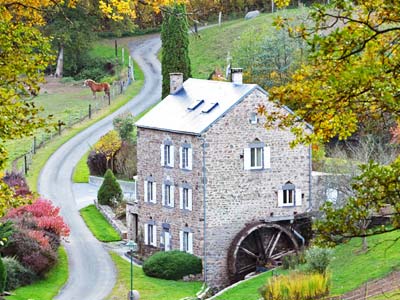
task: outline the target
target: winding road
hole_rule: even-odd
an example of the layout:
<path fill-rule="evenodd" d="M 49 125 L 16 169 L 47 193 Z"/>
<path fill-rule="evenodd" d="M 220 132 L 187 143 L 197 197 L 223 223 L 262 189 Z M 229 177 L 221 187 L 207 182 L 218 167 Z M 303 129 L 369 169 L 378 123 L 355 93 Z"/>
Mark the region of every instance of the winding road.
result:
<path fill-rule="evenodd" d="M 65 245 L 68 254 L 69 266 L 69 278 L 67 283 L 55 299 L 61 300 L 100 300 L 105 298 L 111 291 L 115 284 L 116 274 L 113 263 L 107 251 L 100 242 L 95 239 L 80 216 L 73 192 L 71 180 L 74 168 L 80 159 L 98 139 L 112 128 L 112 121 L 114 117 L 124 112 L 129 111 L 136 115 L 158 101 L 161 96 L 161 66 L 156 55 L 161 46 L 159 34 L 136 39 L 129 44 L 131 55 L 143 71 L 145 76 L 145 83 L 140 93 L 128 103 L 117 111 L 78 134 L 59 148 L 50 158 L 42 170 L 39 179 L 39 193 L 44 197 L 52 200 L 56 205 L 61 207 L 61 212 L 72 232 Z"/>

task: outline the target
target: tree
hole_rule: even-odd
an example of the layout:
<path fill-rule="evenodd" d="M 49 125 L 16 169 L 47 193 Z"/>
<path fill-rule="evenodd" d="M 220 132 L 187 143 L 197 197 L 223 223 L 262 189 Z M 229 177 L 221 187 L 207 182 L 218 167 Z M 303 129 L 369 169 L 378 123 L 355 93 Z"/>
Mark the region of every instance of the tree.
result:
<path fill-rule="evenodd" d="M 116 130 L 111 130 L 106 134 L 101 137 L 99 141 L 95 144 L 94 148 L 97 153 L 101 153 L 106 156 L 107 161 L 107 165 L 111 160 L 111 171 L 113 168 L 113 162 L 114 156 L 116 153 L 121 147 L 122 142 Z"/>
<path fill-rule="evenodd" d="M 123 197 L 123 195 L 122 190 L 113 173 L 110 169 L 108 169 L 105 174 L 104 180 L 98 192 L 97 196 L 98 200 L 101 205 L 110 205 L 122 201 Z"/>
<path fill-rule="evenodd" d="M 162 75 L 163 79 L 162 84 L 162 98 L 165 98 L 170 92 L 170 73 L 179 72 L 183 73 L 184 80 L 188 79 L 191 75 L 191 69 L 188 49 L 189 45 L 188 28 L 186 9 L 184 4 L 175 4 L 172 6 L 167 8 L 163 13 L 163 19 L 161 35 L 162 47 Z"/>
<path fill-rule="evenodd" d="M 329 6 L 315 5 L 309 15 L 312 21 L 288 29 L 291 34 L 304 39 L 311 47 L 309 61 L 293 74 L 291 82 L 280 87 L 273 88 L 269 91 L 271 99 L 282 105 L 291 101 L 302 103 L 294 115 L 282 116 L 276 113 L 268 115 L 269 125 L 282 117 L 281 126 L 291 126 L 297 138 L 296 142 L 306 142 L 325 141 L 337 136 L 341 139 L 345 139 L 355 132 L 361 122 L 371 119 L 381 119 L 386 115 L 398 116 L 400 112 L 399 90 L 400 86 L 399 74 L 400 52 L 398 48 L 400 12 L 400 1 L 378 1 L 368 0 L 360 1 L 334 0 Z M 306 121 L 314 126 L 314 132 L 306 134 L 300 121 Z M 284 27 L 287 22 L 278 17 L 275 24 Z M 287 0 L 278 0 L 276 4 L 285 5 Z"/>

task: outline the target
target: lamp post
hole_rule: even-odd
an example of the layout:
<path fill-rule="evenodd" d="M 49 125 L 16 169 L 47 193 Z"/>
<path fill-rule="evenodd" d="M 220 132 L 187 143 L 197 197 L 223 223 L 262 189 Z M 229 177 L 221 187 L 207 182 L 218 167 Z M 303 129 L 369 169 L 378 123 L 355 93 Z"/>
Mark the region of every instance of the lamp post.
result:
<path fill-rule="evenodd" d="M 128 294 L 128 300 L 139 300 L 140 298 L 139 292 L 135 290 L 133 290 L 133 254 L 137 249 L 137 245 L 134 241 L 130 240 L 126 243 L 126 245 L 130 252 L 130 290 Z"/>

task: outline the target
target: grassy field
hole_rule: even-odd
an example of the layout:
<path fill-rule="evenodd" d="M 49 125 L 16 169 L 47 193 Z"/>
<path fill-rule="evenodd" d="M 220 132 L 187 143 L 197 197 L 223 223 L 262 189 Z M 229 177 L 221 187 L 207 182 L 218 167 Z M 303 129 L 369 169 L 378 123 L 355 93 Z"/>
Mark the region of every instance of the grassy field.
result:
<path fill-rule="evenodd" d="M 99 241 L 106 242 L 120 241 L 121 238 L 117 231 L 112 227 L 104 217 L 97 209 L 94 205 L 90 205 L 80 210 L 81 215 L 86 224 L 93 234 Z"/>
<path fill-rule="evenodd" d="M 368 242 L 370 247 L 369 251 L 365 253 L 360 253 L 361 245 L 361 239 L 357 238 L 352 240 L 348 243 L 336 247 L 334 251 L 334 258 L 329 268 L 332 278 L 331 295 L 339 295 L 355 289 L 364 283 L 371 280 L 384 277 L 391 272 L 400 268 L 400 261 L 399 242 L 394 245 L 392 241 L 400 236 L 400 231 L 393 232 L 368 238 Z M 216 299 L 221 300 L 241 300 L 245 298 L 247 300 L 255 300 L 259 299 L 258 289 L 265 283 L 267 278 L 271 276 L 269 272 L 258 277 L 243 283 L 232 289 L 227 291 Z"/>
<path fill-rule="evenodd" d="M 66 251 L 61 247 L 58 252 L 59 256 L 59 261 L 57 265 L 47 274 L 46 278 L 35 283 L 31 285 L 19 288 L 12 292 L 14 294 L 5 298 L 8 300 L 51 300 L 58 294 L 59 290 L 63 287 L 66 282 L 68 278 L 68 263 Z"/>
<path fill-rule="evenodd" d="M 232 21 L 225 22 L 220 26 L 216 26 L 200 31 L 198 35 L 190 35 L 190 44 L 189 53 L 191 61 L 192 71 L 192 77 L 196 78 L 207 79 L 212 71 L 218 67 L 224 72 L 227 64 L 227 60 L 228 52 L 232 57 L 235 45 L 240 44 L 240 38 L 242 34 L 251 30 L 268 32 L 272 27 L 272 23 L 274 18 L 279 15 L 283 15 L 288 17 L 292 17 L 304 14 L 304 10 L 294 9 L 286 9 L 272 14 L 262 14 L 258 17 L 250 20 L 241 19 Z M 241 67 L 234 65 L 235 57 L 233 59 L 233 67 Z M 248 45 L 241 45 L 245 47 Z"/>
<path fill-rule="evenodd" d="M 176 300 L 195 295 L 201 288 L 202 284 L 201 282 L 189 282 L 166 280 L 149 277 L 144 274 L 142 268 L 134 266 L 133 275 L 133 285 L 134 289 L 139 291 L 141 300 Z M 127 292 L 130 288 L 130 263 L 125 260 L 116 254 L 111 252 L 111 256 L 116 266 L 118 273 L 117 282 L 111 294 L 106 299 L 111 300 L 126 299 Z"/>

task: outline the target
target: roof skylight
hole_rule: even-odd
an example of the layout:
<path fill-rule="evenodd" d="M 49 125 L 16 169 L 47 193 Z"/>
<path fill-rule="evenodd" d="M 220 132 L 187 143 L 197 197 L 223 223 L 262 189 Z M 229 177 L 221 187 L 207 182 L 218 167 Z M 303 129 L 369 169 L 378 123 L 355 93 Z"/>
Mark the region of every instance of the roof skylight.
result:
<path fill-rule="evenodd" d="M 188 110 L 192 111 L 194 110 L 204 103 L 204 100 L 197 100 L 193 102 L 188 108 Z"/>
<path fill-rule="evenodd" d="M 207 103 L 205 107 L 203 108 L 202 113 L 207 113 L 211 112 L 214 108 L 218 106 L 219 104 L 218 102 L 214 102 L 212 103 Z"/>

